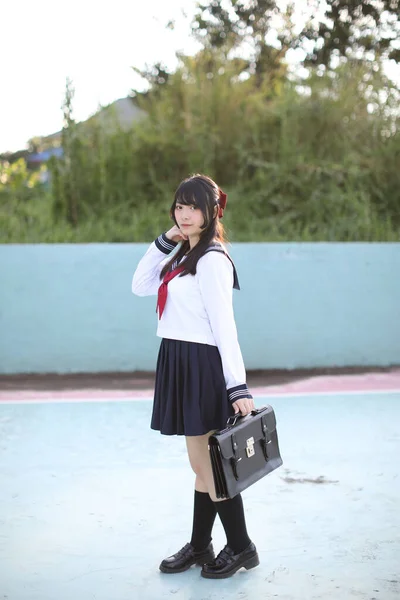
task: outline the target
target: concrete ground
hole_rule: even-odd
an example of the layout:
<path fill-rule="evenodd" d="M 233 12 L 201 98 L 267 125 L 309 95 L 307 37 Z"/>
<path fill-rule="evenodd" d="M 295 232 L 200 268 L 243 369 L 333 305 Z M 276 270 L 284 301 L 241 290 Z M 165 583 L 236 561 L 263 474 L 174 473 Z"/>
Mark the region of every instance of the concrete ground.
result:
<path fill-rule="evenodd" d="M 178 575 L 164 575 L 157 570 L 160 561 L 190 540 L 194 478 L 188 465 L 183 438 L 163 436 L 149 429 L 151 404 L 149 392 L 137 390 L 129 396 L 126 390 L 61 390 L 3 389 L 0 395 L 0 600 L 206 600 L 278 598 L 282 600 L 399 600 L 400 588 L 400 372 L 317 377 L 255 389 L 256 405 L 272 404 L 276 413 L 283 466 L 243 493 L 249 532 L 259 551 L 261 563 L 255 570 L 239 572 L 229 580 L 214 581 L 201 578 L 198 567 Z M 225 543 L 222 527 L 216 522 L 213 543 L 218 551 Z"/>

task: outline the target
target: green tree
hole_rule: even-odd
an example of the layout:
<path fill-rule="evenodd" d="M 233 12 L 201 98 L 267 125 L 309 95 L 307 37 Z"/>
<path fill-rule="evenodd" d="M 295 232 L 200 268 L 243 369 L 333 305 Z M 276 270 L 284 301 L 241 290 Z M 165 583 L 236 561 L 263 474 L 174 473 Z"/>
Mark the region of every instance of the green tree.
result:
<path fill-rule="evenodd" d="M 147 82 L 148 86 L 148 90 L 142 91 L 132 90 L 134 97 L 140 96 L 140 97 L 144 98 L 150 95 L 153 96 L 158 93 L 159 89 L 167 83 L 169 79 L 170 73 L 162 63 L 159 62 L 150 67 L 146 66 L 143 70 L 136 67 L 132 67 L 134 72 Z"/>
<path fill-rule="evenodd" d="M 329 67 L 334 57 L 361 58 L 369 55 L 373 59 L 382 57 L 400 61 L 400 49 L 396 43 L 399 39 L 400 31 L 399 17 L 400 5 L 399 0 L 365 0 L 357 1 L 335 0 L 326 0 L 326 10 L 324 14 L 319 15 L 313 15 L 313 23 L 306 26 L 299 39 L 302 45 L 305 41 L 311 42 L 313 47 L 307 58 L 308 64 L 323 64 Z"/>
<path fill-rule="evenodd" d="M 64 155 L 62 160 L 58 160 L 53 157 L 49 162 L 49 169 L 53 179 L 53 189 L 54 201 L 53 205 L 54 215 L 56 219 L 65 218 L 73 227 L 77 227 L 80 215 L 82 195 L 82 188 L 81 183 L 85 161 L 82 152 L 82 141 L 77 129 L 77 125 L 73 116 L 73 99 L 75 91 L 71 80 L 67 77 L 64 102 L 62 107 L 63 111 L 63 124 L 61 140 Z"/>
<path fill-rule="evenodd" d="M 294 45 L 293 27 L 291 21 L 292 10 L 291 5 L 285 12 L 281 11 L 276 0 L 230 0 L 223 5 L 217 0 L 210 0 L 206 3 L 200 3 L 192 24 L 192 31 L 196 38 L 207 48 L 214 48 L 224 50 L 226 57 L 232 51 L 246 44 L 250 49 L 250 55 L 244 70 L 256 76 L 256 84 L 260 87 L 266 76 L 271 83 L 285 76 L 286 72 L 284 61 L 287 50 Z M 276 43 L 272 44 L 267 41 L 269 32 L 274 32 L 276 36 Z M 279 31 L 275 26 L 279 16 Z"/>

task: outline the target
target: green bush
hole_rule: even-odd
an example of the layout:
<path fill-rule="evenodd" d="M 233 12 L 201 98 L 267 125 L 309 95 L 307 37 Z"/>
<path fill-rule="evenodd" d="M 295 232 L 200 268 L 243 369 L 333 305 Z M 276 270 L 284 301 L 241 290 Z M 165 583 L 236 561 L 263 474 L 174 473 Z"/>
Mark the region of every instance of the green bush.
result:
<path fill-rule="evenodd" d="M 5 184 L 0 189 L 1 242 L 132 242 L 149 241 L 169 226 L 168 211 L 176 187 L 181 179 L 194 172 L 208 173 L 228 192 L 229 198 L 224 220 L 231 241 L 325 240 L 330 241 L 388 241 L 400 239 L 400 144 L 398 131 L 397 92 L 382 75 L 367 64 L 352 63 L 342 66 L 332 75 L 313 72 L 307 82 L 290 81 L 283 69 L 281 80 L 268 87 L 268 77 L 260 88 L 253 77 L 243 78 L 241 62 L 207 50 L 194 57 L 181 57 L 180 65 L 164 84 L 138 97 L 137 101 L 147 116 L 126 132 L 114 122 L 100 123 L 93 120 L 80 127 L 73 122 L 69 106 L 63 135 L 64 159 L 52 159 L 49 166 L 52 179 L 51 195 L 38 185 L 25 193 L 36 197 L 27 201 Z"/>

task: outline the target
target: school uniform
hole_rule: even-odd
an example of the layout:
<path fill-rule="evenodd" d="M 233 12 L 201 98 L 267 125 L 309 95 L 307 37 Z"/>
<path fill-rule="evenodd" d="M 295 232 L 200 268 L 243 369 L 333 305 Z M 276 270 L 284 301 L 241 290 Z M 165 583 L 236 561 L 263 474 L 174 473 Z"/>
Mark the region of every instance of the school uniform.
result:
<path fill-rule="evenodd" d="M 239 399 L 252 397 L 247 387 L 245 369 L 237 335 L 232 302 L 233 288 L 240 289 L 235 266 L 222 244 L 211 245 L 198 262 L 195 275 L 176 276 L 168 282 L 165 306 L 158 321 L 157 334 L 162 339 L 157 361 L 154 402 L 150 427 L 164 434 L 193 436 L 206 434 L 210 431 L 225 428 L 227 419 L 234 413 L 232 403 Z M 132 292 L 139 296 L 157 295 L 161 284 L 160 273 L 178 244 L 170 240 L 163 233 L 150 246 L 138 265 L 132 280 Z M 174 263 L 172 269 L 182 266 L 184 258 L 180 264 Z"/>

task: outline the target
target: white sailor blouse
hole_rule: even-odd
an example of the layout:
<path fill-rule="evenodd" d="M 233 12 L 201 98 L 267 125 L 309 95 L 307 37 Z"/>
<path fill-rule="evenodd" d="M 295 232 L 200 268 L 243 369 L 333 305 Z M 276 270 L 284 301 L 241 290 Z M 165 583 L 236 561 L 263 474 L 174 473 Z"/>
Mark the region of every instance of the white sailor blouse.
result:
<path fill-rule="evenodd" d="M 235 267 L 222 245 L 218 243 L 218 251 L 207 251 L 198 261 L 195 275 L 175 276 L 168 284 L 168 298 L 158 323 L 157 337 L 206 344 L 218 347 L 221 358 L 223 371 L 230 403 L 245 398 L 252 398 L 247 386 L 245 369 L 237 335 L 232 302 L 233 288 L 239 288 Z M 150 246 L 138 265 L 132 280 L 132 292 L 139 296 L 157 295 L 161 283 L 160 274 L 163 267 L 169 259 L 170 254 L 178 244 L 170 240 L 163 233 Z"/>

